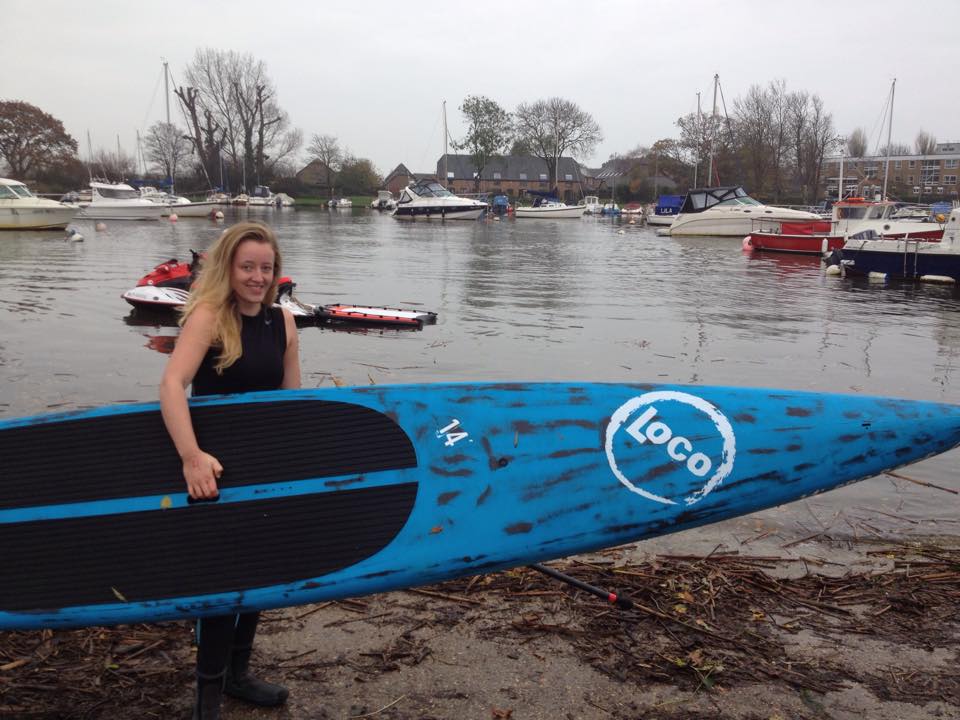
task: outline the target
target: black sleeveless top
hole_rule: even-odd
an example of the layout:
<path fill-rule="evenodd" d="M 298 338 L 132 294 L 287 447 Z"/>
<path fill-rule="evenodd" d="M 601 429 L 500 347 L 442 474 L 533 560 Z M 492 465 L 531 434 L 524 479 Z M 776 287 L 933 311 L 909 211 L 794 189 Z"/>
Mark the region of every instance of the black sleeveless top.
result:
<path fill-rule="evenodd" d="M 265 307 L 255 317 L 241 315 L 242 321 L 241 337 L 242 355 L 219 375 L 214 368 L 221 351 L 220 347 L 210 347 L 195 374 L 192 385 L 192 396 L 273 390 L 280 389 L 284 376 L 283 359 L 286 348 L 286 329 L 282 310 L 278 307 Z"/>

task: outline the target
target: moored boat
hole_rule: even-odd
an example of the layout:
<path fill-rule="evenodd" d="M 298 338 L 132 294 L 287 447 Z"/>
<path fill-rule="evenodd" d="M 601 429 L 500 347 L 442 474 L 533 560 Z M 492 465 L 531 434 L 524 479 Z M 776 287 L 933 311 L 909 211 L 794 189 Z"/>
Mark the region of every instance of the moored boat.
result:
<path fill-rule="evenodd" d="M 810 212 L 765 205 L 750 197 L 741 186 L 694 188 L 688 192 L 678 213 L 669 227 L 669 235 L 724 236 L 744 237 L 755 230 L 758 221 L 764 221 L 763 229 L 776 230 L 781 222 L 804 222 L 821 220 L 819 216 Z"/>
<path fill-rule="evenodd" d="M 571 219 L 580 218 L 584 215 L 586 208 L 585 204 L 570 206 L 562 202 L 558 198 L 546 195 L 538 195 L 532 206 L 522 207 L 515 207 L 514 218 L 541 219 Z M 531 191 L 527 193 L 538 194 Z"/>
<path fill-rule="evenodd" d="M 397 207 L 391 216 L 397 219 L 415 220 L 436 219 L 477 220 L 487 209 L 489 204 L 474 199 L 457 196 L 434 180 L 422 180 L 403 189 L 397 203 Z"/>
<path fill-rule="evenodd" d="M 16 230 L 27 229 L 64 229 L 78 212 L 79 208 L 51 200 L 34 196 L 23 182 L 0 177 L 0 229 L 12 229 Z"/>
<path fill-rule="evenodd" d="M 164 213 L 165 205 L 155 203 L 141 197 L 138 191 L 128 184 L 122 183 L 109 183 L 93 181 L 90 185 L 91 193 L 91 202 L 81 210 L 80 217 L 90 219 L 137 220 L 159 220 Z"/>
<path fill-rule="evenodd" d="M 652 211 L 647 213 L 647 225 L 668 226 L 672 224 L 676 216 L 679 212 L 684 200 L 684 196 L 680 195 L 659 195 Z"/>
<path fill-rule="evenodd" d="M 960 208 L 952 210 L 946 222 L 941 241 L 935 241 L 903 237 L 894 239 L 886 238 L 878 239 L 851 237 L 834 257 L 839 256 L 841 270 L 845 274 L 871 277 L 877 279 L 893 279 L 916 280 L 954 284 L 960 281 Z"/>

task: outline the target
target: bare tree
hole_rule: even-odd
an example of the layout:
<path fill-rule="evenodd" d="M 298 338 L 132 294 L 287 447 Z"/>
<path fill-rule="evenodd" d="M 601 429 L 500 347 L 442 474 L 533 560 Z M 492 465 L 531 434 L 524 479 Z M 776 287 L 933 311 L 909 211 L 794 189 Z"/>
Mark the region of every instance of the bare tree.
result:
<path fill-rule="evenodd" d="M 255 180 L 266 182 L 273 168 L 296 151 L 302 142 L 302 135 L 290 126 L 288 115 L 277 105 L 275 88 L 267 75 L 266 65 L 250 54 L 209 49 L 198 50 L 186 73 L 188 87 L 177 92 L 191 118 L 194 146 L 206 145 L 206 162 L 208 174 L 212 174 L 213 165 L 210 151 L 222 152 L 233 167 L 243 175 L 247 184 Z"/>
<path fill-rule="evenodd" d="M 930 155 L 935 153 L 937 142 L 936 137 L 925 131 L 921 130 L 917 135 L 915 139 L 915 145 L 916 153 L 920 155 Z"/>
<path fill-rule="evenodd" d="M 494 101 L 484 96 L 468 96 L 460 106 L 460 110 L 468 120 L 467 135 L 462 143 L 454 143 L 455 149 L 466 150 L 470 153 L 475 173 L 474 177 L 475 189 L 479 191 L 483 171 L 492 158 L 504 154 L 513 137 L 513 122 L 510 114 Z"/>
<path fill-rule="evenodd" d="M 313 160 L 319 160 L 325 167 L 326 184 L 329 189 L 331 199 L 334 195 L 334 175 L 340 171 L 344 158 L 344 154 L 336 137 L 332 135 L 326 135 L 314 134 L 307 150 L 308 157 Z"/>
<path fill-rule="evenodd" d="M 603 136 L 599 126 L 590 114 L 571 101 L 562 98 L 554 97 L 546 100 L 539 100 L 531 104 L 521 103 L 514 114 L 518 138 L 534 156 L 543 159 L 553 180 L 553 186 L 557 187 L 557 170 L 560 158 L 566 153 L 573 155 L 589 155 Z"/>
<path fill-rule="evenodd" d="M 103 176 L 110 181 L 121 182 L 137 174 L 135 158 L 121 151 L 112 152 L 101 148 L 94 152 L 91 162 L 93 169 L 92 176 Z"/>
<path fill-rule="evenodd" d="M 197 155 L 202 172 L 209 180 L 216 176 L 216 170 L 221 161 L 225 132 L 218 123 L 214 120 L 212 111 L 201 106 L 200 101 L 200 92 L 196 87 L 179 87 L 175 90 L 190 124 L 190 134 L 185 137 L 191 141 L 194 151 Z"/>
<path fill-rule="evenodd" d="M 891 142 L 889 146 L 884 146 L 880 151 L 881 155 L 899 156 L 912 155 L 912 148 L 907 144 L 900 142 Z"/>
<path fill-rule="evenodd" d="M 847 151 L 849 155 L 854 158 L 862 158 L 866 155 L 868 143 L 866 133 L 862 128 L 856 128 L 850 134 L 847 139 Z"/>
<path fill-rule="evenodd" d="M 150 127 L 144 139 L 146 154 L 146 159 L 158 166 L 165 175 L 172 180 L 176 178 L 183 161 L 191 154 L 192 144 L 182 129 L 171 123 L 159 122 Z"/>
<path fill-rule="evenodd" d="M 770 171 L 776 159 L 773 150 L 773 141 L 775 136 L 773 99 L 769 90 L 757 85 L 752 85 L 743 99 L 735 99 L 733 105 L 736 131 L 742 156 L 745 160 L 750 173 L 750 189 L 759 193 L 765 188 Z"/>
<path fill-rule="evenodd" d="M 696 167 L 697 185 L 709 185 L 713 184 L 713 178 L 705 177 L 699 170 L 704 163 L 708 164 L 712 153 L 714 160 L 714 177 L 720 177 L 720 163 L 717 159 L 728 154 L 728 146 L 726 141 L 729 137 L 728 133 L 722 132 L 724 125 L 723 118 L 719 115 L 699 113 L 691 113 L 678 119 L 676 123 L 680 130 L 680 143 L 690 155 Z"/>

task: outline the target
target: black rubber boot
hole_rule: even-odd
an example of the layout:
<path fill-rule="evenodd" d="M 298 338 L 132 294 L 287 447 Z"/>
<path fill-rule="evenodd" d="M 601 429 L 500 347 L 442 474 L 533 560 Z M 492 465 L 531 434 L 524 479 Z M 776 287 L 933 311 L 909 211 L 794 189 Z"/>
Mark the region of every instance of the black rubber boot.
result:
<path fill-rule="evenodd" d="M 216 675 L 206 675 L 197 671 L 197 694 L 193 714 L 193 720 L 219 720 L 222 695 L 225 677 L 225 673 L 222 672 Z"/>
<path fill-rule="evenodd" d="M 275 706 L 282 705 L 288 699 L 288 691 L 285 687 L 262 680 L 250 674 L 248 668 L 252 645 L 232 647 L 224 689 L 225 693 L 230 696 L 260 706 Z"/>

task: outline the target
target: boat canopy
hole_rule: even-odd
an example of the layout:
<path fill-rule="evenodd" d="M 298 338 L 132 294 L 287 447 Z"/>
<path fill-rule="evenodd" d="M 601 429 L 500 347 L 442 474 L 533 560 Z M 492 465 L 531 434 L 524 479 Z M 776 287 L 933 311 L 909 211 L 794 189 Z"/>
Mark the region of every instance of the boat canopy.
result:
<path fill-rule="evenodd" d="M 749 196 L 741 186 L 729 186 L 725 187 L 715 187 L 691 189 L 687 194 L 680 209 L 680 213 L 697 213 L 719 205 L 760 205 L 760 203 Z"/>
<path fill-rule="evenodd" d="M 661 195 L 657 198 L 656 209 L 658 210 L 667 208 L 672 209 L 679 209 L 683 204 L 685 196 L 679 195 Z"/>

